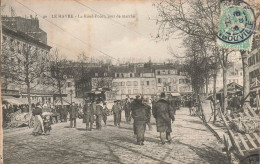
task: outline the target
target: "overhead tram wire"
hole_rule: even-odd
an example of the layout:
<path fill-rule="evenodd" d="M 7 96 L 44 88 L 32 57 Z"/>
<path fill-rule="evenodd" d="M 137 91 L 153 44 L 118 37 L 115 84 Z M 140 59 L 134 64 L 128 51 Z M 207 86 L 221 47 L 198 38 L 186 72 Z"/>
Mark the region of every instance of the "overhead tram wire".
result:
<path fill-rule="evenodd" d="M 87 44 L 86 42 L 75 36 L 69 32 L 65 30 L 56 24 L 44 18 L 36 12 L 35 11 L 31 9 L 27 6 L 17 0 L 15 0 L 15 1 L 27 9 L 34 13 L 40 17 L 44 20 L 53 25 L 64 32 L 66 32 L 67 33 L 75 39 L 88 46 L 89 46 L 97 51 L 102 54 L 111 58 L 112 59 L 119 61 L 119 60 L 115 58 L 100 50 L 92 46 Z"/>
<path fill-rule="evenodd" d="M 48 42 L 49 42 L 53 44 L 57 47 L 59 47 L 63 49 L 65 49 L 71 52 L 76 53 L 74 52 L 70 49 L 63 46 L 54 42 L 48 40 Z"/>
<path fill-rule="evenodd" d="M 139 32 L 129 28 L 125 25 L 111 18 L 107 18 L 110 20 L 114 22 L 115 23 L 116 23 L 130 31 L 131 31 L 142 36 L 143 36 L 149 40 L 150 40 L 152 39 L 143 34 Z M 73 1 L 78 2 L 76 3 L 80 4 L 85 7 L 92 11 L 93 11 L 98 14 L 101 15 L 106 15 L 104 14 L 103 14 L 100 12 L 90 7 L 89 6 L 82 3 L 76 0 Z"/>

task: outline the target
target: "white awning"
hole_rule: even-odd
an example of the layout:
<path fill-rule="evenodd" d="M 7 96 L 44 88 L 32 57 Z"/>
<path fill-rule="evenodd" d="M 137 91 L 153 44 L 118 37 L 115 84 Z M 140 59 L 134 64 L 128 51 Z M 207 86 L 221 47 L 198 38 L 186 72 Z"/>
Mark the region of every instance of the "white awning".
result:
<path fill-rule="evenodd" d="M 176 92 L 177 93 L 171 93 L 172 96 L 181 96 L 180 93 Z"/>

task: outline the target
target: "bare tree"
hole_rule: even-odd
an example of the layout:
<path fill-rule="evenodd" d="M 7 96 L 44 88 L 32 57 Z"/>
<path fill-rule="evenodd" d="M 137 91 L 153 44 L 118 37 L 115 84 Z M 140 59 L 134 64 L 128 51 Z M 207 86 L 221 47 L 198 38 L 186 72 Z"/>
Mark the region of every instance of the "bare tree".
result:
<path fill-rule="evenodd" d="M 38 41 L 33 38 L 25 33 L 23 33 L 24 41 L 22 42 L 11 39 L 5 43 L 3 43 L 3 57 L 5 61 L 4 65 L 5 71 L 8 70 L 10 71 L 5 74 L 10 77 L 14 83 L 22 86 L 26 86 L 27 90 L 27 95 L 29 107 L 29 112 L 31 112 L 31 90 L 41 83 L 42 83 L 46 80 L 46 76 L 49 72 L 49 54 L 48 52 L 50 47 L 47 47 L 41 50 L 37 44 Z"/>
<path fill-rule="evenodd" d="M 205 48 L 214 48 L 215 42 L 217 37 L 218 21 L 220 10 L 220 2 L 213 0 L 195 0 L 191 1 L 173 0 L 167 0 L 163 1 L 155 2 L 154 4 L 159 14 L 156 20 L 158 26 L 158 30 L 157 39 L 161 40 L 166 40 L 177 35 L 182 35 L 187 38 L 194 37 L 203 39 L 203 41 L 197 44 L 207 43 Z M 219 55 L 218 57 L 222 62 L 221 67 L 223 71 L 224 101 L 226 96 L 226 78 L 227 62 L 227 58 L 229 53 L 225 50 L 218 48 L 217 51 L 212 51 L 214 52 L 213 56 Z M 200 53 L 204 56 L 206 61 L 205 65 L 209 62 L 207 57 L 205 57 L 206 49 L 201 48 Z"/>
<path fill-rule="evenodd" d="M 67 76 L 66 76 L 70 70 L 68 66 L 68 60 L 61 55 L 60 56 L 59 51 L 56 47 L 53 52 L 51 56 L 51 64 L 50 69 L 51 73 L 50 80 L 51 81 L 53 86 L 58 90 L 59 96 L 61 103 L 62 109 L 63 107 L 63 101 L 62 94 L 62 90 L 64 87 L 66 83 Z"/>
<path fill-rule="evenodd" d="M 88 58 L 85 53 L 86 52 L 82 52 L 81 55 L 80 53 L 77 59 L 77 66 L 75 66 L 74 72 L 74 76 L 76 80 L 77 85 L 80 86 L 80 87 L 82 94 L 84 100 L 86 96 L 85 93 L 88 90 L 89 82 L 90 79 L 87 73 L 88 71 L 88 65 L 87 60 L 88 62 Z"/>

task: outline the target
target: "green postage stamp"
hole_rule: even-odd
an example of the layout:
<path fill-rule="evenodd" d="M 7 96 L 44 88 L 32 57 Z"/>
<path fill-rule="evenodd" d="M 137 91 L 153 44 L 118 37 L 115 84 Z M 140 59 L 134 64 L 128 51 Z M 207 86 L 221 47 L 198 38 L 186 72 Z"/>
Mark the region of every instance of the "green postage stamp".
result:
<path fill-rule="evenodd" d="M 229 3 L 222 3 L 221 6 L 221 11 L 219 23 L 218 33 L 217 38 L 216 45 L 220 47 L 233 49 L 238 50 L 244 50 L 246 51 L 251 49 L 251 45 L 253 37 L 252 37 L 254 32 L 256 23 L 255 21 L 255 17 L 254 10 L 245 2 L 241 1 L 239 5 L 232 5 Z"/>

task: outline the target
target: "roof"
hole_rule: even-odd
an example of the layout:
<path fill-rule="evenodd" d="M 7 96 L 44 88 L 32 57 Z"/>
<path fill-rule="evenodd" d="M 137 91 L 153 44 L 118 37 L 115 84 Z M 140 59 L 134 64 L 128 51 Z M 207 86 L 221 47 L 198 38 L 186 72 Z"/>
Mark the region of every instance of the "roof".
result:
<path fill-rule="evenodd" d="M 34 44 L 42 47 L 43 48 L 48 49 L 46 50 L 50 50 L 52 47 L 48 45 L 43 43 L 36 39 L 22 32 L 13 30 L 8 28 L 7 26 L 3 25 L 2 26 L 2 31 L 3 33 L 8 35 L 8 34 L 13 36 L 16 37 L 17 37 L 27 42 L 31 42 L 29 43 Z"/>
<path fill-rule="evenodd" d="M 136 72 L 139 73 L 154 73 L 154 69 L 153 68 L 145 67 L 138 67 L 137 69 L 136 67 Z"/>
<path fill-rule="evenodd" d="M 42 90 L 31 90 L 30 92 L 31 94 L 46 95 L 53 95 L 58 93 L 54 91 Z M 24 89 L 20 92 L 23 94 L 27 94 L 27 90 L 25 89 Z"/>
<path fill-rule="evenodd" d="M 178 69 L 176 67 L 172 65 L 167 64 L 165 65 L 153 65 L 152 68 L 157 70 L 158 69 L 167 69 L 165 70 L 172 69 Z"/>
<path fill-rule="evenodd" d="M 228 92 L 241 91 L 243 88 L 244 87 L 234 82 L 231 83 L 227 84 L 227 90 Z M 218 91 L 219 92 L 223 92 L 223 88 Z"/>
<path fill-rule="evenodd" d="M 134 67 L 122 66 L 115 66 L 111 68 L 111 71 L 115 73 L 129 73 L 134 72 Z"/>

